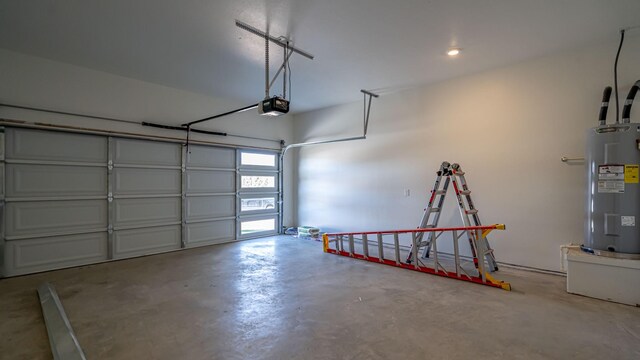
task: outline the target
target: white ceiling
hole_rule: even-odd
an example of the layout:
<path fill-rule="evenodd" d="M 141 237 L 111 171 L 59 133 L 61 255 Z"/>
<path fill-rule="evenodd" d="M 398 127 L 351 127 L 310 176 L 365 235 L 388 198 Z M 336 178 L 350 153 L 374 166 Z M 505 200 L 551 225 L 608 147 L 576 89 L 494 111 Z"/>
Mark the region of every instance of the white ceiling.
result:
<path fill-rule="evenodd" d="M 102 71 L 249 104 L 260 100 L 264 93 L 264 40 L 234 26 L 235 18 L 269 32 L 276 37 L 282 35 L 290 37 L 298 47 L 315 55 L 315 61 L 294 55 L 291 61 L 293 89 L 292 111 L 299 112 L 362 99 L 359 89 L 392 89 L 433 82 L 511 64 L 527 59 L 616 37 L 619 29 L 640 24 L 640 0 L 277 0 L 269 1 L 247 0 L 32 0 L 26 1 L 0 0 L 0 47 Z M 463 55 L 454 59 L 446 57 L 445 50 L 451 46 L 463 47 Z M 281 48 L 272 47 L 272 62 L 274 70 L 282 56 Z M 279 82 L 272 95 L 281 92 Z"/>

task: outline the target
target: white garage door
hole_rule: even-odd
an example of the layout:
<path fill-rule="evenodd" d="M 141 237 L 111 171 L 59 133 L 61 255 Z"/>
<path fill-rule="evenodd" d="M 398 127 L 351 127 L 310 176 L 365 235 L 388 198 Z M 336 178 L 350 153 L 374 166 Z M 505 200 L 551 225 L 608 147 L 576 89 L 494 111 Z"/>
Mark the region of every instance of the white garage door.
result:
<path fill-rule="evenodd" d="M 107 173 L 108 146 L 106 137 L 29 130 L 7 129 L 5 135 L 5 171 L 4 236 L 4 275 L 14 275 L 108 260 L 108 228 Z"/>
<path fill-rule="evenodd" d="M 4 147 L 0 146 L 0 197 L 5 198 L 0 203 L 3 222 L 0 246 L 3 276 L 15 275 L 175 250 L 182 248 L 232 241 L 236 239 L 276 233 L 279 207 L 276 201 L 278 193 L 277 165 L 247 165 L 238 159 L 244 152 L 255 155 L 255 151 L 210 146 L 190 145 L 188 153 L 182 144 L 165 142 L 37 130 L 8 128 L 5 133 Z M 277 153 L 258 152 L 274 159 Z"/>
<path fill-rule="evenodd" d="M 109 198 L 113 205 L 110 209 L 110 230 L 113 247 L 112 255 L 115 259 L 179 249 L 181 245 L 181 176 L 182 150 L 179 144 L 132 139 L 112 138 L 110 142 L 109 175 Z"/>
<path fill-rule="evenodd" d="M 235 149 L 198 146 L 190 146 L 189 151 L 186 155 L 187 159 L 185 177 L 185 246 L 191 247 L 223 242 L 227 242 L 235 238 L 235 226 L 236 212 L 235 208 L 236 194 Z"/>

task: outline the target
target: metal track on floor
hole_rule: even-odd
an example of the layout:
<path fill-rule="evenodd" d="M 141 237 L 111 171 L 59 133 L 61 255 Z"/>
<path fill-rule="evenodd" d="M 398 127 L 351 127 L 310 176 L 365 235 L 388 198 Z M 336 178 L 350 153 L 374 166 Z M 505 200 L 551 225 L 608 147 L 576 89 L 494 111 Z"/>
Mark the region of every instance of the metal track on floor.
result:
<path fill-rule="evenodd" d="M 39 297 L 51 348 L 52 353 L 54 360 L 86 360 L 86 358 L 67 317 L 61 302 L 53 286 L 48 283 L 43 283 L 38 288 L 38 293 Z"/>

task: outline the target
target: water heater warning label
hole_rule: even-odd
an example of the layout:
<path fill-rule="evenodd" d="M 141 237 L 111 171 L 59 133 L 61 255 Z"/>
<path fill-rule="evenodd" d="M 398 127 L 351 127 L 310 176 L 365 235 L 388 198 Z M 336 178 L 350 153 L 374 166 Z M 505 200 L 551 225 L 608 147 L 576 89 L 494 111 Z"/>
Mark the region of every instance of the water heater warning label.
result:
<path fill-rule="evenodd" d="M 624 193 L 625 188 L 625 184 L 623 180 L 606 180 L 604 181 L 598 181 L 598 193 Z"/>
<path fill-rule="evenodd" d="M 625 170 L 624 177 L 625 183 L 639 183 L 640 178 L 639 177 L 639 165 L 625 165 Z"/>
<path fill-rule="evenodd" d="M 621 225 L 624 226 L 635 226 L 635 216 L 621 216 Z"/>
<path fill-rule="evenodd" d="M 600 165 L 598 168 L 598 193 L 624 193 L 625 189 L 625 165 Z"/>
<path fill-rule="evenodd" d="M 624 176 L 625 166 L 623 165 L 600 165 L 598 168 L 598 174 L 600 180 L 612 179 L 616 179 L 623 180 Z"/>

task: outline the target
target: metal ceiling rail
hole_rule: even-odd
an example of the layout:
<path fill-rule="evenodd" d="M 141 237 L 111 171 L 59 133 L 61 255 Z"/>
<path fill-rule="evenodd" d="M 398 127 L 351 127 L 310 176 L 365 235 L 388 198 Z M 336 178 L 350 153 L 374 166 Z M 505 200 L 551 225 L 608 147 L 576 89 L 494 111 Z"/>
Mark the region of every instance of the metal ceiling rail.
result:
<path fill-rule="evenodd" d="M 196 124 L 207 121 L 226 116 L 233 114 L 238 113 L 244 112 L 252 109 L 256 109 L 258 106 L 258 104 L 254 104 L 247 106 L 220 114 L 215 115 L 205 118 L 182 124 L 181 126 L 185 128 L 185 130 L 189 127 Z M 191 131 L 195 131 L 192 128 Z"/>
<path fill-rule="evenodd" d="M 313 60 L 314 56 L 306 51 L 302 50 L 284 42 L 279 39 L 272 36 L 250 25 L 238 20 L 235 21 L 236 26 L 247 31 L 256 35 L 263 38 L 266 38 L 275 44 L 284 48 L 287 48 L 292 51 L 309 59 Z"/>
<path fill-rule="evenodd" d="M 307 142 L 291 144 L 285 147 L 283 150 L 281 157 L 284 157 L 287 151 L 292 148 L 296 148 L 315 145 L 334 143 L 341 142 L 366 139 L 368 129 L 369 119 L 370 112 L 372 99 L 374 97 L 378 99 L 379 95 L 363 89 L 364 90 L 360 90 L 364 95 L 364 114 L 363 135 L 361 136 L 344 138 L 316 141 Z M 369 100 L 367 103 L 367 95 Z"/>
<path fill-rule="evenodd" d="M 283 178 L 284 158 L 288 150 L 295 148 L 325 144 L 361 140 L 365 140 L 367 135 L 372 98 L 379 98 L 379 95 L 363 89 L 361 91 L 364 95 L 364 114 L 363 135 L 361 136 L 316 141 L 291 144 L 283 148 L 279 158 L 279 167 L 280 171 L 279 182 L 280 189 L 283 189 Z M 283 191 L 280 191 L 279 202 L 281 209 L 284 207 L 284 196 Z M 283 224 L 283 211 L 281 211 L 279 217 L 280 224 Z M 367 96 L 369 101 L 367 103 Z"/>
<path fill-rule="evenodd" d="M 486 254 L 490 251 L 485 244 L 486 237 L 492 230 L 504 230 L 506 225 L 500 224 L 485 226 L 452 227 L 444 228 L 422 228 L 406 230 L 392 230 L 331 233 L 323 235 L 323 248 L 324 252 L 402 268 L 499 288 L 510 291 L 512 287 L 509 283 L 495 279 L 489 274 L 485 260 Z M 405 234 L 411 234 L 412 249 L 417 249 L 422 243 L 419 235 L 428 232 L 437 234 L 431 242 L 432 252 L 432 266 L 426 264 L 427 259 L 419 259 L 417 251 L 413 251 L 411 263 L 407 262 L 401 254 L 400 235 Z M 477 251 L 474 260 L 475 270 L 466 270 L 462 267 L 458 243 L 459 239 L 467 232 L 472 232 Z M 453 244 L 454 253 L 453 257 L 455 270 L 451 271 L 447 270 L 438 259 L 437 241 L 443 233 L 450 233 Z M 393 245 L 394 253 L 393 257 L 385 257 L 384 248 L 389 245 Z M 362 253 L 356 250 L 356 236 L 358 236 L 361 244 Z M 383 242 L 385 237 L 392 236 L 393 244 Z M 369 236 L 374 236 L 377 240 L 371 240 L 374 245 L 371 250 Z"/>

